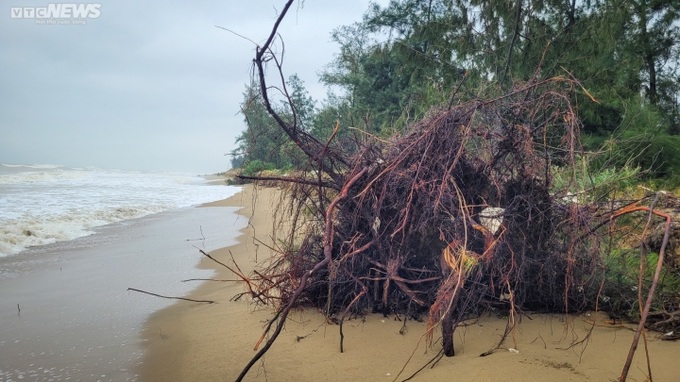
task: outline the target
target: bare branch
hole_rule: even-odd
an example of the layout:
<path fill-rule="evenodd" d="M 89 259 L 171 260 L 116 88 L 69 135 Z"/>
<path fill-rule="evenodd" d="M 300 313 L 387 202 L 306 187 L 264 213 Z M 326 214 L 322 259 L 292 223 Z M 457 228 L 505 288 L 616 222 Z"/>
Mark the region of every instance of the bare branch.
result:
<path fill-rule="evenodd" d="M 129 287 L 127 290 L 129 291 L 133 291 L 158 297 L 168 299 L 174 299 L 187 301 L 201 303 L 205 303 L 212 304 L 216 302 L 212 300 L 198 300 L 187 298 L 182 297 L 166 296 L 134 288 Z"/>

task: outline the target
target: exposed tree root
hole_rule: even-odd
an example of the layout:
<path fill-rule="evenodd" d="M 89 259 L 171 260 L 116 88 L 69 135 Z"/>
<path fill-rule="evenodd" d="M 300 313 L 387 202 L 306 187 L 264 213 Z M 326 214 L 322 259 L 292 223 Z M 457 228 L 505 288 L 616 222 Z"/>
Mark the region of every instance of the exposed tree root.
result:
<path fill-rule="evenodd" d="M 579 147 L 580 124 L 570 100 L 574 92 L 584 92 L 579 83 L 568 76 L 534 80 L 515 87 L 506 94 L 490 99 L 479 99 L 435 109 L 400 135 L 387 139 L 375 139 L 367 132 L 346 150 L 332 139 L 322 143 L 297 126 L 294 106 L 288 119 L 271 109 L 264 66 L 267 61 L 276 64 L 280 74 L 282 60 L 271 49 L 280 22 L 293 1 L 288 1 L 264 45 L 258 48 L 254 62 L 265 107 L 284 132 L 309 158 L 308 171 L 293 179 L 283 177 L 291 203 L 285 213 L 293 228 L 278 255 L 256 273 L 256 280 L 234 271 L 246 282 L 252 296 L 277 308 L 275 316 L 268 322 L 256 348 L 265 343 L 239 375 L 238 382 L 275 342 L 292 307 L 310 305 L 323 311 L 329 321 L 338 322 L 341 333 L 340 352 L 343 348 L 342 324 L 347 317 L 373 312 L 427 317 L 427 341 L 431 347 L 435 327 L 442 332 L 442 355 L 454 355 L 453 332 L 463 320 L 480 315 L 491 306 L 508 313 L 509 320 L 502 340 L 488 355 L 514 335 L 514 329 L 523 311 L 574 313 L 600 308 L 606 267 L 603 256 L 614 238 L 627 233 L 614 230 L 614 221 L 639 210 L 661 217 L 671 224 L 668 216 L 642 204 L 646 198 L 618 208 L 618 203 L 599 201 L 581 202 L 570 191 L 576 182 L 575 169 L 584 167 L 589 158 Z M 663 261 L 664 243 L 621 381 L 624 377 L 648 316 Z M 660 326 L 677 320 L 673 312 L 657 322 Z M 559 171 L 568 180 L 557 186 L 555 172 Z M 283 96 L 290 101 L 284 85 L 280 87 Z"/>

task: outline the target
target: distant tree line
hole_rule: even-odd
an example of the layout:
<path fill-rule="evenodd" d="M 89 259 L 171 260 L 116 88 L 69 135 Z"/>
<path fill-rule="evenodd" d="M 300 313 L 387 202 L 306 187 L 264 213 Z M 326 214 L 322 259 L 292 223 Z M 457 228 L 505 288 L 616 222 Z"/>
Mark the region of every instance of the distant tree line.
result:
<path fill-rule="evenodd" d="M 323 141 L 329 138 L 338 123 L 340 127 L 332 144 L 348 145 L 356 141 L 356 135 L 391 136 L 422 117 L 433 107 L 461 99 L 465 100 L 502 94 L 518 83 L 556 76 L 576 78 L 583 87 L 572 100 L 582 121 L 582 137 L 586 150 L 602 152 L 598 163 L 609 166 L 638 166 L 650 176 L 680 184 L 680 73 L 678 68 L 680 53 L 680 0 L 526 0 L 504 1 L 470 0 L 392 0 L 387 6 L 371 5 L 360 22 L 337 28 L 331 37 L 340 47 L 334 60 L 319 77 L 329 90 L 329 96 L 320 104 L 311 98 L 297 75 L 291 76 L 281 90 L 285 96 L 278 106 L 281 115 L 294 119 L 306 132 Z M 242 110 L 247 128 L 238 138 L 232 165 L 251 172 L 272 169 L 294 169 L 304 165 L 305 158 L 280 130 L 263 107 L 257 82 L 245 88 Z"/>

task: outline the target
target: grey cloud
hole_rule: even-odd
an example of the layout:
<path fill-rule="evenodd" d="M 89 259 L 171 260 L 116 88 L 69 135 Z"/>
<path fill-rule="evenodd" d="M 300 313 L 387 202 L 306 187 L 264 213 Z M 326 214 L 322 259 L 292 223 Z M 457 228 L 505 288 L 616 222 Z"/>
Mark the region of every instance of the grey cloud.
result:
<path fill-rule="evenodd" d="M 0 62 L 0 163 L 44 163 L 146 170 L 174 170 L 204 173 L 225 170 L 230 158 L 223 156 L 234 148 L 235 138 L 244 127 L 241 115 L 237 115 L 245 84 L 248 80 L 255 48 L 252 43 L 215 26 L 228 28 L 259 43 L 265 39 L 276 17 L 275 8 L 281 9 L 284 1 L 204 1 L 198 2 L 101 0 L 101 17 L 87 20 L 86 25 L 37 25 L 31 20 L 10 19 L 9 8 L 17 5 L 4 3 L 0 10 Z M 339 2 L 306 0 L 302 9 L 294 9 L 282 25 L 281 31 L 286 43 L 286 75 L 298 73 L 317 100 L 322 97 L 324 90 L 317 82 L 317 73 L 330 61 L 337 47 L 330 43 L 329 33 L 334 27 L 358 21 L 369 1 L 355 1 L 351 7 Z M 43 6 L 47 3 L 26 1 L 23 6 Z"/>

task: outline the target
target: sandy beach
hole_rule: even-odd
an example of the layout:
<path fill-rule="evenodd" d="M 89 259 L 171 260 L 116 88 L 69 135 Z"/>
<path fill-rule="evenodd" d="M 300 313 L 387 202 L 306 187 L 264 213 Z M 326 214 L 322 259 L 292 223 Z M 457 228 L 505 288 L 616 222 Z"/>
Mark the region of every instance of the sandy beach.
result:
<path fill-rule="evenodd" d="M 96 228 L 95 234 L 77 239 L 31 248 L 15 256 L 0 257 L 0 381 L 136 381 L 135 368 L 141 361 L 142 351 L 139 335 L 148 316 L 153 312 L 173 304 L 174 300 L 159 298 L 127 290 L 136 288 L 169 296 L 183 296 L 196 286 L 181 279 L 213 277 L 213 270 L 195 268 L 201 256 L 196 247 L 211 250 L 235 243 L 228 233 L 246 225 L 238 220 L 234 209 L 221 207 L 207 208 L 188 207 Z"/>
<path fill-rule="evenodd" d="M 613 325 L 602 315 L 588 314 L 576 316 L 530 314 L 525 316 L 501 349 L 486 357 L 479 356 L 497 345 L 507 322 L 506 317 L 486 316 L 468 322 L 456 331 L 456 356 L 442 359 L 433 367 L 425 367 L 411 381 L 463 380 L 468 381 L 607 381 L 618 380 L 633 337 L 632 325 Z M 371 315 L 345 323 L 345 352 L 340 354 L 338 326 L 326 323 L 322 315 L 312 310 L 298 310 L 291 315 L 282 334 L 261 361 L 252 368 L 245 380 L 252 381 L 400 381 L 406 379 L 433 359 L 441 347 L 439 341 L 427 348 L 424 337 L 425 324 L 413 321 L 403 322 L 393 316 Z M 217 301 L 213 304 L 201 304 L 181 301 L 157 312 L 146 322 L 143 334 L 145 355 L 138 371 L 141 381 L 234 381 L 255 352 L 253 348 L 262 333 L 264 323 L 273 316 L 270 308 L 256 306 L 246 299 L 231 301 L 232 297 L 244 291 L 243 284 L 235 281 L 208 281 L 194 289 L 188 297 Z M 276 189 L 245 186 L 243 192 L 221 203 L 242 208 L 238 211 L 249 223 L 235 245 L 211 252 L 219 261 L 231 262 L 231 255 L 245 272 L 271 253 L 262 243 L 271 242 L 272 214 L 280 200 Z M 678 381 L 675 363 L 680 352 L 680 343 L 662 341 L 657 333 L 649 333 L 647 339 L 654 381 Z M 648 381 L 644 345 L 641 341 L 629 374 L 629 381 Z M 204 257 L 200 267 L 218 271 L 215 279 L 234 280 L 232 273 Z M 594 321 L 594 330 L 588 335 Z"/>

